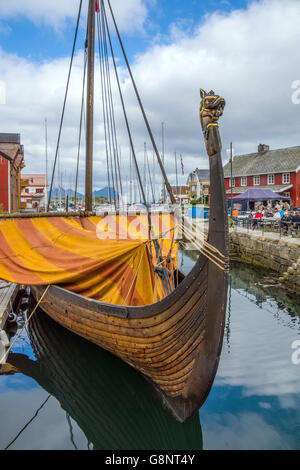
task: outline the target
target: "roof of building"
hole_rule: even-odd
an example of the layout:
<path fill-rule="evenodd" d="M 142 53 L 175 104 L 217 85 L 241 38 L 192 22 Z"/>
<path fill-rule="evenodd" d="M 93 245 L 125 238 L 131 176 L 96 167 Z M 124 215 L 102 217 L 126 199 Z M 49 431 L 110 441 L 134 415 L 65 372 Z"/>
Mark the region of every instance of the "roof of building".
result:
<path fill-rule="evenodd" d="M 300 166 L 300 146 L 292 147 L 274 150 L 270 150 L 248 154 L 236 156 L 233 158 L 232 167 L 232 173 L 233 177 L 242 176 L 246 176 L 287 172 L 295 172 Z M 227 178 L 231 175 L 230 161 L 224 167 L 224 177 Z"/>
<path fill-rule="evenodd" d="M 189 174 L 188 181 L 190 181 L 192 176 L 195 175 L 197 176 L 198 181 L 209 181 L 210 179 L 210 170 L 208 169 L 200 169 L 196 168 L 193 172 Z"/>
<path fill-rule="evenodd" d="M 29 180 L 29 186 L 45 186 L 46 184 L 46 175 L 44 174 L 28 174 L 22 173 L 21 178 L 25 180 Z"/>
<path fill-rule="evenodd" d="M 1 156 L 11 162 L 13 159 L 4 152 L 0 151 L 0 156 Z"/>
<path fill-rule="evenodd" d="M 10 133 L 0 133 L 0 143 L 15 143 L 20 144 L 20 134 Z"/>

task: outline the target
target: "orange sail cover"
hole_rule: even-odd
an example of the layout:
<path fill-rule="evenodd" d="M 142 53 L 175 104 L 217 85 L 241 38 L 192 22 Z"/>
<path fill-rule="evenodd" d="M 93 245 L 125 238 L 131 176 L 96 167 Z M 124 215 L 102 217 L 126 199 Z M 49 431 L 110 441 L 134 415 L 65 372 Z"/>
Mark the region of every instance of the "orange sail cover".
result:
<path fill-rule="evenodd" d="M 163 289 L 154 271 L 155 260 L 155 251 L 148 240 L 148 222 L 143 216 L 131 218 L 113 215 L 108 217 L 73 218 L 51 217 L 6 220 L 0 221 L 0 278 L 10 282 L 27 285 L 42 285 L 55 284 L 82 295 L 109 303 L 125 305 L 148 305 L 163 298 Z M 176 267 L 176 245 L 172 237 L 168 224 L 164 224 L 164 215 L 159 215 L 156 226 L 156 234 L 161 234 L 165 228 L 169 234 L 162 244 L 162 254 L 165 259 L 173 247 L 171 260 L 172 268 Z"/>

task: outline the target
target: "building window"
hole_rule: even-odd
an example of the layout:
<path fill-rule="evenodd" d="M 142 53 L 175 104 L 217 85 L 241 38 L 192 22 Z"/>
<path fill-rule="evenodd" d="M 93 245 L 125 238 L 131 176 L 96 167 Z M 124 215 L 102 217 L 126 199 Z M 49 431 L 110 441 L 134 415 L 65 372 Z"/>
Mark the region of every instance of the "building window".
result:
<path fill-rule="evenodd" d="M 283 173 L 282 176 L 282 184 L 289 184 L 290 182 L 290 173 Z"/>
<path fill-rule="evenodd" d="M 229 186 L 231 187 L 235 187 L 235 178 L 229 178 Z"/>
<path fill-rule="evenodd" d="M 44 189 L 42 188 L 37 188 L 36 191 L 37 194 L 43 194 L 44 193 Z"/>
<path fill-rule="evenodd" d="M 241 186 L 247 186 L 247 177 L 241 177 Z"/>
<path fill-rule="evenodd" d="M 275 178 L 274 174 L 270 174 L 269 176 L 268 174 L 268 185 L 272 185 L 275 184 Z"/>
<path fill-rule="evenodd" d="M 260 176 L 255 176 L 254 175 L 253 180 L 254 185 L 260 185 Z"/>
<path fill-rule="evenodd" d="M 290 192 L 285 192 L 284 191 L 283 196 L 286 197 L 290 198 Z"/>

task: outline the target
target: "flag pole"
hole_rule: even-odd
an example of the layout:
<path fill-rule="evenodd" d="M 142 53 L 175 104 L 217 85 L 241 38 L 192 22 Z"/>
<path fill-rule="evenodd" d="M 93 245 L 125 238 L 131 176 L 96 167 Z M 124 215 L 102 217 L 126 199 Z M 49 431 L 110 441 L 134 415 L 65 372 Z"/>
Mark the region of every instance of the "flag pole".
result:
<path fill-rule="evenodd" d="M 231 211 L 230 209 L 231 215 L 231 219 L 232 217 L 233 212 L 232 208 L 232 204 L 233 190 L 232 182 L 233 174 L 233 161 L 232 163 L 233 156 L 232 145 L 232 141 L 230 144 L 230 166 L 231 176 L 230 180 L 231 192 Z"/>

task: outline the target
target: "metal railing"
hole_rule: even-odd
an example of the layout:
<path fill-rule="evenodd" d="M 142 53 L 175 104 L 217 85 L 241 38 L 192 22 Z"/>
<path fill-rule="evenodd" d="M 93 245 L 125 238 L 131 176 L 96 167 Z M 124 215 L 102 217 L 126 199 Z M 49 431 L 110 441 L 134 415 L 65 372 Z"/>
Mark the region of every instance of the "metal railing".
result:
<path fill-rule="evenodd" d="M 253 218 L 253 219 L 246 218 L 241 218 L 233 219 L 233 228 L 241 227 L 250 231 L 256 230 L 257 231 L 261 231 L 263 234 L 268 232 L 273 233 L 277 233 L 280 238 L 284 236 L 291 236 L 296 238 L 300 238 L 300 224 L 292 222 L 285 222 L 280 219 L 267 218 L 257 219 Z"/>

